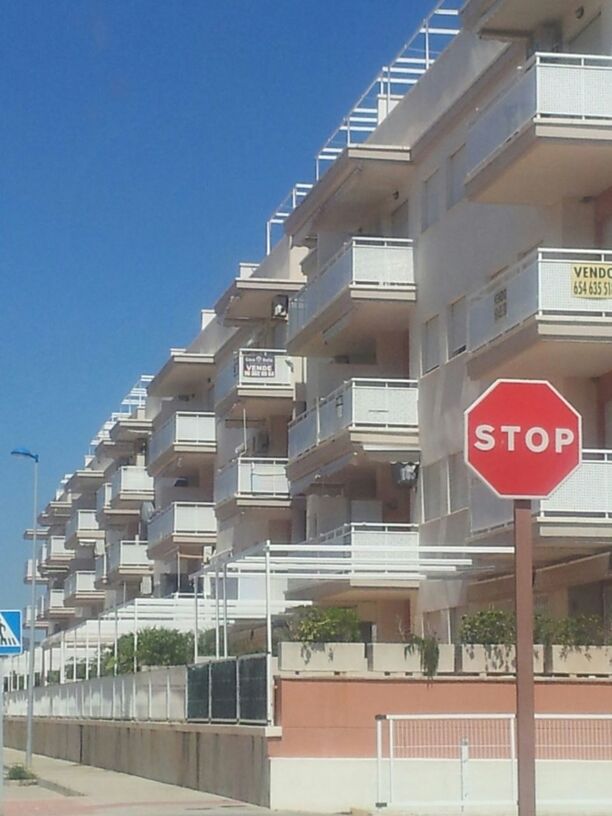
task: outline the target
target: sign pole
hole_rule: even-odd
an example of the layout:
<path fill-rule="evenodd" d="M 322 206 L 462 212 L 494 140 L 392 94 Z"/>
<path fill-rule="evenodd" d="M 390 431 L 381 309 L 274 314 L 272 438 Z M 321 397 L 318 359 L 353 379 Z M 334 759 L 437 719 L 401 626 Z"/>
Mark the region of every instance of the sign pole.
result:
<path fill-rule="evenodd" d="M 515 587 L 516 639 L 516 718 L 517 738 L 518 816 L 535 816 L 536 810 L 535 757 L 535 714 L 534 691 L 533 650 L 533 615 L 534 611 L 533 590 L 533 549 L 531 500 L 518 498 L 514 503 Z"/>
<path fill-rule="evenodd" d="M 5 699 L 4 690 L 5 662 L 6 658 L 0 656 L 0 816 L 4 816 L 4 728 L 4 715 Z"/>

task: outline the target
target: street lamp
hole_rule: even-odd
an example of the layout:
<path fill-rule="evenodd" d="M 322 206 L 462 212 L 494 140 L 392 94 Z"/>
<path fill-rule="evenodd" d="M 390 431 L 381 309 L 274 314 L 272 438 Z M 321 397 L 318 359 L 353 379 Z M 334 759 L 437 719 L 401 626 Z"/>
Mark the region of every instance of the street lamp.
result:
<path fill-rule="evenodd" d="M 26 747 L 25 762 L 26 768 L 31 769 L 32 763 L 33 710 L 34 704 L 35 660 L 35 616 L 38 562 L 37 541 L 37 520 L 39 455 L 25 448 L 17 448 L 11 451 L 11 455 L 31 459 L 34 463 L 33 486 L 33 515 L 32 544 L 32 567 L 30 623 L 29 668 Z"/>

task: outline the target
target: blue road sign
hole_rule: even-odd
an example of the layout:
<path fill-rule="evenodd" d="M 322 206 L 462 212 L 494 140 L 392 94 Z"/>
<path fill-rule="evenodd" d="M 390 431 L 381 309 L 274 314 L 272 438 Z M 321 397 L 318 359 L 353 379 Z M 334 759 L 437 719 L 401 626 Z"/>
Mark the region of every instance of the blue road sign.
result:
<path fill-rule="evenodd" d="M 23 650 L 22 637 L 22 614 L 20 610 L 0 610 L 0 656 L 14 655 L 21 654 Z"/>

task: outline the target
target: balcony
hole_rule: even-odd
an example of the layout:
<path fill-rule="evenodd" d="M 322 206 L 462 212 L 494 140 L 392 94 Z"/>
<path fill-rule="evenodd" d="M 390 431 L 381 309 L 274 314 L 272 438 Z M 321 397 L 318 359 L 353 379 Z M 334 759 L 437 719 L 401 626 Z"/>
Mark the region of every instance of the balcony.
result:
<path fill-rule="evenodd" d="M 216 541 L 217 525 L 213 503 L 197 503 L 175 502 L 154 515 L 148 525 L 148 558 L 160 559 L 176 553 L 202 555 L 204 547 L 212 547 Z"/>
<path fill-rule="evenodd" d="M 612 186 L 612 57 L 537 53 L 529 60 L 511 87 L 482 112 L 468 134 L 466 190 L 468 197 L 484 203 L 551 205 L 567 197 L 577 199 L 596 195 Z"/>
<path fill-rule="evenodd" d="M 286 573 L 293 587 L 287 598 L 309 600 L 325 598 L 326 602 L 367 599 L 372 600 L 372 589 L 383 594 L 387 591 L 416 589 L 425 578 L 456 576 L 459 570 L 469 568 L 471 562 L 460 553 L 454 554 L 451 549 L 435 546 L 421 547 L 417 525 L 373 523 L 348 523 L 294 546 L 286 555 Z M 292 579 L 292 575 L 303 578 L 299 583 Z M 310 571 L 313 578 L 307 577 Z"/>
<path fill-rule="evenodd" d="M 119 540 L 114 542 L 108 547 L 107 556 L 107 574 L 109 582 L 135 579 L 139 581 L 142 577 L 153 574 L 153 562 L 148 554 L 148 541 L 139 541 Z"/>
<path fill-rule="evenodd" d="M 66 570 L 70 562 L 74 557 L 74 551 L 67 548 L 64 536 L 51 536 L 47 538 L 44 549 L 44 554 L 41 560 L 41 570 L 46 573 L 61 572 Z"/>
<path fill-rule="evenodd" d="M 250 418 L 259 419 L 274 415 L 289 415 L 292 409 L 294 396 L 293 375 L 293 363 L 284 350 L 248 348 L 237 351 L 226 365 L 220 369 L 215 384 L 215 410 L 229 418 L 237 418 L 242 416 L 242 409 L 245 408 Z"/>
<path fill-rule="evenodd" d="M 25 563 L 23 583 L 29 585 L 32 583 L 34 571 L 33 568 L 33 559 L 27 559 Z M 48 580 L 47 576 L 41 572 L 41 567 L 46 559 L 44 552 L 44 546 L 43 548 L 43 552 L 40 559 L 37 563 L 36 576 L 36 583 L 45 584 Z"/>
<path fill-rule="evenodd" d="M 288 350 L 290 354 L 301 356 L 336 356 L 355 349 L 360 343 L 367 342 L 381 330 L 388 331 L 406 330 L 411 305 L 417 299 L 413 263 L 413 245 L 411 240 L 384 238 L 360 238 L 352 238 L 289 303 Z"/>
<path fill-rule="evenodd" d="M 534 524 L 535 558 L 539 563 L 577 555 L 586 555 L 609 549 L 612 542 L 612 451 L 598 450 L 584 450 L 582 464 L 549 498 L 532 503 Z M 474 477 L 470 489 L 470 519 L 472 540 L 490 541 L 495 544 L 512 543 L 513 507 L 511 500 L 499 499 L 482 483 Z"/>
<path fill-rule="evenodd" d="M 194 469 L 207 462 L 213 462 L 216 452 L 216 440 L 215 417 L 214 413 L 178 412 L 172 416 L 158 429 L 153 432 L 149 445 L 148 473 L 154 477 L 175 475 L 178 467 L 183 471 Z"/>
<path fill-rule="evenodd" d="M 174 397 L 183 393 L 189 393 L 194 382 L 204 382 L 215 375 L 214 354 L 191 351 L 184 349 L 171 349 L 170 357 L 159 372 L 154 377 L 148 387 L 148 393 L 153 396 L 160 397 Z"/>
<path fill-rule="evenodd" d="M 49 589 L 46 594 L 39 599 L 38 615 L 41 621 L 57 621 L 70 619 L 75 615 L 75 608 L 64 604 L 64 589 Z"/>
<path fill-rule="evenodd" d="M 154 495 L 153 479 L 147 472 L 146 468 L 142 466 L 124 466 L 117 469 L 113 475 L 111 480 L 110 503 L 111 509 L 133 509 L 145 501 L 153 501 Z"/>
<path fill-rule="evenodd" d="M 93 546 L 98 541 L 104 539 L 104 531 L 99 528 L 95 510 L 76 510 L 70 518 L 66 526 L 66 531 L 65 544 L 66 548 L 74 550 L 78 546 Z"/>
<path fill-rule="evenodd" d="M 554 375 L 596 377 L 610 370 L 609 343 L 612 336 L 612 252 L 581 250 L 538 249 L 494 280 L 470 300 L 468 314 L 468 348 L 470 355 L 468 370 L 472 377 L 479 378 L 494 369 L 497 376 L 549 377 Z"/>
<path fill-rule="evenodd" d="M 32 606 L 28 605 L 23 608 L 22 612 L 23 618 L 23 627 L 25 628 L 31 626 L 31 614 Z M 42 629 L 47 627 L 47 623 L 39 618 L 38 611 L 36 611 L 34 618 L 34 623 L 36 627 Z"/>
<path fill-rule="evenodd" d="M 97 589 L 95 583 L 97 574 L 93 571 L 79 571 L 69 574 L 66 578 L 64 585 L 64 603 L 68 606 L 72 605 L 75 606 L 103 603 L 105 596 L 104 591 Z"/>
<path fill-rule="evenodd" d="M 517 0 L 468 0 L 461 12 L 463 25 L 474 31 L 482 38 L 505 39 L 524 36 L 552 20 L 560 19 L 569 12 L 577 8 L 575 0 Z"/>
<path fill-rule="evenodd" d="M 361 461 L 400 461 L 419 450 L 418 413 L 418 389 L 416 381 L 404 380 L 353 379 L 346 382 L 313 407 L 295 419 L 289 426 L 289 460 L 288 471 L 291 482 L 307 473 L 323 469 L 336 471 L 332 463 L 338 463 L 338 467 L 350 457 L 352 467 L 356 464 L 356 457 Z"/>
<path fill-rule="evenodd" d="M 234 509 L 242 507 L 256 507 L 259 512 L 288 508 L 290 504 L 289 493 L 289 485 L 286 473 L 287 459 L 238 458 L 216 473 L 214 493 L 217 513 L 222 516 L 231 515 Z"/>

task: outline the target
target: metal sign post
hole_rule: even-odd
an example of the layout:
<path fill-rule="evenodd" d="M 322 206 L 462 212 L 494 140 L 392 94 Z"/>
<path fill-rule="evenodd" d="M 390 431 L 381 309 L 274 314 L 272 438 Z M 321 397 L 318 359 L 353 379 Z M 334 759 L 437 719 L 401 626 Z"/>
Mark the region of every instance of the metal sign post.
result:
<path fill-rule="evenodd" d="M 4 815 L 4 717 L 5 699 L 4 692 L 5 660 L 6 656 L 21 654 L 23 649 L 22 630 L 22 614 L 20 610 L 0 610 L 0 816 Z M 30 643 L 30 649 L 34 649 L 35 643 Z M 30 609 L 30 614 L 34 615 L 34 609 Z"/>
<path fill-rule="evenodd" d="M 513 499 L 515 564 L 517 775 L 517 800 L 519 816 L 536 816 L 534 671 L 533 666 L 533 517 L 532 500 L 548 498 L 581 464 L 582 425 L 580 415 L 549 382 L 534 380 L 497 380 L 465 411 L 465 457 L 467 465 L 499 498 Z"/>
<path fill-rule="evenodd" d="M 520 499 L 514 501 L 515 588 L 516 644 L 516 709 L 518 802 L 520 816 L 535 816 L 536 808 L 535 752 L 535 719 L 533 653 L 534 648 L 533 639 L 533 552 L 532 529 L 532 509 L 530 500 Z"/>
<path fill-rule="evenodd" d="M 5 658 L 0 656 L 0 816 L 4 816 L 4 769 L 5 765 L 4 758 L 4 713 L 5 703 L 4 688 L 5 666 Z"/>

